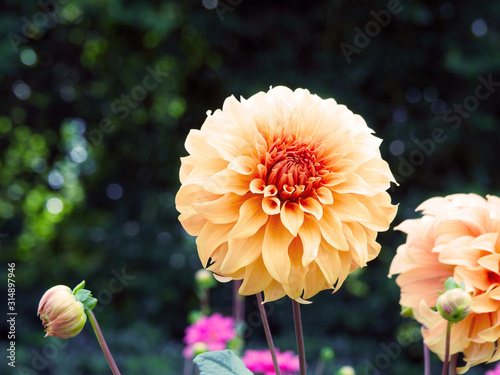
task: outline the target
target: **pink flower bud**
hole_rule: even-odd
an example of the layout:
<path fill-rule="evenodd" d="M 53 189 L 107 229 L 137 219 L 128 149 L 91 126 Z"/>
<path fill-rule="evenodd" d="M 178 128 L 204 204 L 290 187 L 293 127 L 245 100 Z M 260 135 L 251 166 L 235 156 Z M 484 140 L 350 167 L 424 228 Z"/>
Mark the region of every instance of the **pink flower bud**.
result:
<path fill-rule="evenodd" d="M 61 338 L 70 338 L 76 336 L 82 329 L 86 322 L 87 318 L 84 310 L 84 306 L 82 302 L 78 301 L 70 288 L 63 285 L 59 285 L 51 288 L 42 296 L 38 308 L 38 314 L 44 325 L 46 333 L 45 337 L 50 336 Z"/>

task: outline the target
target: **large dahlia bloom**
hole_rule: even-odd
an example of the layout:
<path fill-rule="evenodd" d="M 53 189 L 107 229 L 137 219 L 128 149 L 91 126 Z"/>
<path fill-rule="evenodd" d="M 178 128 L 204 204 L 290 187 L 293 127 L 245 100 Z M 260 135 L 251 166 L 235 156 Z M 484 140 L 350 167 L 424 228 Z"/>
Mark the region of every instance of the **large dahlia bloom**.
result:
<path fill-rule="evenodd" d="M 285 87 L 277 87 L 240 101 L 232 97 L 226 99 L 222 109 L 210 114 L 200 130 L 191 130 L 185 143 L 189 156 L 183 158 L 180 173 L 182 185 L 176 197 L 176 203 L 181 223 L 189 234 L 196 236 L 199 257 L 206 268 L 221 276 L 243 280 L 239 293 L 249 295 L 264 291 L 266 302 L 286 296 L 301 301 L 329 288 L 336 290 L 351 271 L 363 266 L 378 255 L 381 246 L 376 242 L 377 232 L 387 230 L 396 212 L 386 190 L 394 180 L 387 164 L 381 157 L 379 147 L 381 140 L 375 137 L 362 118 L 331 99 L 325 100 L 302 89 L 292 91 Z"/>
<path fill-rule="evenodd" d="M 443 359 L 445 351 L 445 336 L 447 322 L 433 309 L 439 296 L 438 291 L 443 291 L 445 281 L 451 276 L 458 282 L 464 281 L 466 289 L 472 296 L 472 309 L 467 318 L 453 326 L 451 333 L 451 354 L 463 352 L 466 365 L 460 369 L 458 373 L 464 373 L 471 366 L 486 362 L 493 362 L 500 359 L 500 348 L 497 343 L 500 336 L 500 199 L 490 195 L 486 199 L 473 194 L 459 194 L 446 197 L 429 198 L 416 209 L 423 212 L 423 218 L 405 221 L 395 228 L 407 233 L 407 242 L 399 247 L 390 269 L 390 275 L 400 274 L 396 280 L 401 289 L 400 305 L 413 308 L 414 318 L 423 325 L 422 332 L 426 345 Z"/>

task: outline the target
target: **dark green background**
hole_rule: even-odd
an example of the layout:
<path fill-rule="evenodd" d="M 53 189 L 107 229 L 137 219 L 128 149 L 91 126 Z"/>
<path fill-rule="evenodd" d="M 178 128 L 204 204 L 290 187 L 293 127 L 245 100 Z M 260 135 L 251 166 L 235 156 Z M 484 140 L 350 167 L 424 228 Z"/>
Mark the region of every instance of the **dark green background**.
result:
<path fill-rule="evenodd" d="M 324 98 L 332 97 L 363 117 L 384 141 L 380 149 L 401 185 L 390 192 L 400 208 L 394 224 L 415 216 L 414 208 L 427 197 L 457 193 L 500 194 L 499 153 L 499 86 L 478 89 L 481 77 L 500 83 L 500 1 L 440 1 L 282 1 L 220 0 L 217 10 L 208 10 L 201 1 L 73 0 L 31 2 L 15 0 L 2 5 L 0 20 L 0 219 L 2 275 L 6 274 L 7 262 L 15 262 L 17 290 L 16 370 L 9 368 L 2 356 L 1 373 L 30 374 L 104 374 L 109 372 L 89 325 L 79 336 L 68 341 L 44 339 L 42 327 L 36 315 L 38 300 L 47 288 L 57 284 L 74 286 L 84 279 L 100 302 L 95 311 L 123 374 L 182 374 L 182 339 L 189 312 L 198 308 L 193 275 L 200 266 L 193 241 L 178 224 L 174 201 L 178 182 L 179 157 L 186 154 L 183 144 L 190 128 L 200 128 L 208 111 L 220 108 L 226 96 L 247 97 L 276 85 L 306 88 Z M 336 363 L 326 368 L 329 375 L 340 364 L 352 364 L 360 374 L 374 374 L 368 363 L 379 364 L 381 374 L 422 374 L 421 341 L 417 325 L 399 316 L 399 291 L 393 280 L 386 278 L 391 260 L 405 236 L 391 230 L 379 236 L 383 247 L 379 258 L 349 278 L 338 294 L 321 293 L 302 309 L 310 374 L 322 346 L 332 346 L 336 352 Z M 290 302 L 285 299 L 269 305 L 270 319 L 278 348 L 295 350 Z M 211 293 L 212 310 L 231 315 L 230 286 L 220 285 Z M 262 327 L 249 327 L 247 347 L 265 347 Z M 254 298 L 247 298 L 247 322 L 256 318 Z M 58 214 L 48 212 L 46 203 L 52 198 L 64 207 Z M 108 198 L 118 184 L 123 192 L 118 200 Z M 6 319 L 2 318 L 1 340 L 6 345 Z M 347 59 L 340 46 L 357 49 Z M 127 278 L 119 285 L 115 279 L 124 272 Z M 471 374 L 483 374 L 486 367 L 470 370 Z M 436 374 L 441 366 L 433 355 Z M 5 297 L 6 276 L 0 289 Z"/>

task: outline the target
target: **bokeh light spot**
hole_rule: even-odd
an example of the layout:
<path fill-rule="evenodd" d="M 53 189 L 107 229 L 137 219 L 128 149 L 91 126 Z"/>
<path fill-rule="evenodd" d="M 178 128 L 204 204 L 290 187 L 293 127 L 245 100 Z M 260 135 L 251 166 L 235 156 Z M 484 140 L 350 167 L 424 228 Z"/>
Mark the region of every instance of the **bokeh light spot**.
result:
<path fill-rule="evenodd" d="M 117 200 L 121 198 L 123 195 L 123 188 L 118 184 L 111 184 L 107 187 L 106 192 L 108 197 L 113 200 Z"/>
<path fill-rule="evenodd" d="M 53 214 L 58 214 L 63 210 L 64 206 L 62 201 L 58 198 L 50 198 L 47 202 L 46 207 L 48 211 L 49 212 Z"/>

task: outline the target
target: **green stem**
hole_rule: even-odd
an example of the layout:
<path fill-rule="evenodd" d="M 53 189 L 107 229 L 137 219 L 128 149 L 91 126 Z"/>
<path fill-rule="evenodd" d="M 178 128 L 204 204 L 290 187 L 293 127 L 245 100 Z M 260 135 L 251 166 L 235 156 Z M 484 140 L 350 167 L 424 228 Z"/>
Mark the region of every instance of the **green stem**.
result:
<path fill-rule="evenodd" d="M 275 371 L 275 375 L 281 375 L 278 363 L 275 349 L 269 325 L 263 303 L 262 297 L 260 292 L 256 294 L 259 309 L 266 337 L 272 358 Z"/>
<path fill-rule="evenodd" d="M 298 352 L 300 368 L 300 375 L 306 375 L 306 361 L 305 354 L 304 339 L 302 327 L 300 308 L 300 304 L 294 300 L 292 302 L 295 328 L 297 343 Z"/>
<path fill-rule="evenodd" d="M 119 370 L 111 354 L 103 336 L 97 321 L 94 315 L 91 310 L 85 309 L 86 314 L 89 318 L 95 333 L 99 343 L 113 374 L 116 375 L 121 375 Z"/>
<path fill-rule="evenodd" d="M 446 375 L 448 371 L 449 358 L 450 346 L 450 340 L 451 326 L 451 322 L 447 322 L 446 338 L 445 349 L 445 355 L 442 373 L 442 375 Z"/>

